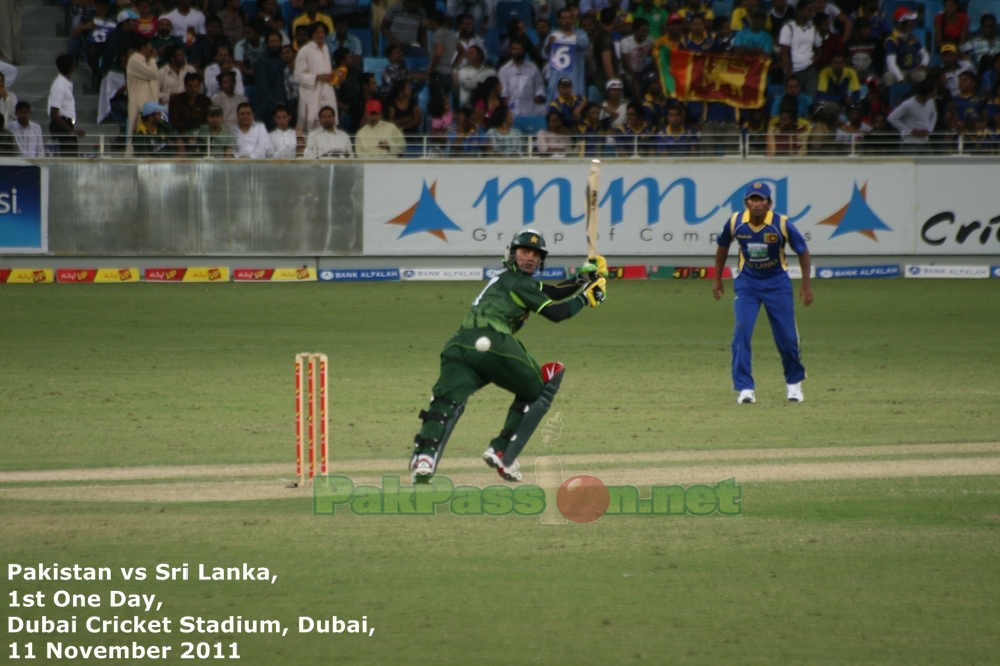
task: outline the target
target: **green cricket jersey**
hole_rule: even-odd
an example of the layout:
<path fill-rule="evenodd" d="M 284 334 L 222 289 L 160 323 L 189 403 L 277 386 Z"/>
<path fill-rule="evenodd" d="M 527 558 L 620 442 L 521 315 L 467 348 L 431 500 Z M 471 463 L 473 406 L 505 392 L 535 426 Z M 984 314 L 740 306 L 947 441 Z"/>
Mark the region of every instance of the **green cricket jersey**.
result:
<path fill-rule="evenodd" d="M 538 313 L 552 301 L 542 290 L 542 284 L 526 274 L 506 268 L 490 281 L 474 301 L 462 325 L 461 329 L 490 328 L 504 334 L 514 334 L 520 329 L 530 313 Z"/>

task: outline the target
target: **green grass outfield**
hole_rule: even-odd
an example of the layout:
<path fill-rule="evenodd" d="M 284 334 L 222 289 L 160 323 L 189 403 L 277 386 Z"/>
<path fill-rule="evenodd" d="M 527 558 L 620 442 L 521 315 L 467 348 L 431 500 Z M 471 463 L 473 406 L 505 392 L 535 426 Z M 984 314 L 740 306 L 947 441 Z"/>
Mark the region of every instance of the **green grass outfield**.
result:
<path fill-rule="evenodd" d="M 205 616 L 277 619 L 291 628 L 287 637 L 173 635 L 139 638 L 143 644 L 171 644 L 176 663 L 181 641 L 238 642 L 242 664 L 453 663 L 991 663 L 1000 649 L 995 617 L 1000 539 L 1000 485 L 995 471 L 1000 434 L 1000 280 L 815 281 L 816 304 L 796 310 L 808 375 L 804 404 L 786 403 L 779 361 L 763 314 L 754 337 L 758 404 L 736 406 L 729 373 L 732 292 L 716 304 L 705 281 L 612 282 L 606 305 L 557 326 L 534 316 L 519 336 L 540 361 L 562 360 L 569 368 L 553 410 L 563 413 L 564 433 L 542 453 L 573 461 L 566 468 L 646 486 L 649 478 L 704 474 L 715 484 L 732 464 L 744 472 L 742 517 L 610 517 L 585 525 L 546 525 L 526 517 L 313 517 L 309 499 L 295 490 L 280 498 L 293 467 L 293 358 L 301 350 L 329 353 L 332 458 L 368 476 L 404 465 L 437 371 L 437 354 L 482 285 L 476 283 L 255 285 L 71 285 L 0 288 L 0 540 L 5 563 L 113 566 L 112 583 L 6 583 L 1 593 L 42 591 L 155 593 L 165 606 L 158 614 L 126 609 L 8 609 L 7 617 Z M 510 397 L 491 386 L 474 396 L 447 449 L 459 474 L 499 428 Z M 123 582 L 117 568 L 183 564 L 268 566 L 278 583 Z M 299 616 L 369 619 L 373 637 L 296 635 Z M 37 655 L 49 640 L 84 645 L 129 644 L 134 636 L 81 633 L 69 636 L 8 635 L 7 642 L 33 640 Z M 86 477 L 82 469 L 175 465 L 156 481 Z M 278 500 L 206 501 L 205 487 L 238 490 L 250 483 L 277 489 Z M 221 478 L 182 465 L 246 465 L 246 470 Z M 78 470 L 79 478 L 22 476 L 26 471 Z M 879 473 L 876 465 L 912 464 L 925 471 Z M 169 502 L 146 495 L 173 491 Z"/>

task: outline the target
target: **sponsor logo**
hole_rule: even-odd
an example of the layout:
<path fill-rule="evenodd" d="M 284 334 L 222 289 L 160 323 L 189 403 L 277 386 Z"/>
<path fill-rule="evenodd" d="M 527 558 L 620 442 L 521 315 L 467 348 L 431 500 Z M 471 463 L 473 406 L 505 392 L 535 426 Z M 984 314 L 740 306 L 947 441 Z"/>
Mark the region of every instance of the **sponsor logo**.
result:
<path fill-rule="evenodd" d="M 889 278 L 902 276 L 898 265 L 879 265 L 877 266 L 843 267 L 821 267 L 817 269 L 817 275 L 821 278 L 829 279 L 838 278 Z"/>
<path fill-rule="evenodd" d="M 929 265 L 907 265 L 905 271 L 906 277 L 917 278 L 956 278 L 960 279 L 965 278 L 973 279 L 986 278 L 990 277 L 990 268 L 986 266 L 951 266 Z"/>
<path fill-rule="evenodd" d="M 46 177 L 41 167 L 26 165 L 0 165 L 0 253 L 35 253 L 47 251 L 47 232 L 46 203 L 42 198 L 42 186 Z"/>
<path fill-rule="evenodd" d="M 995 278 L 1000 278 L 1000 266 L 996 266 L 992 267 L 992 276 Z"/>
<path fill-rule="evenodd" d="M 398 239 L 421 232 L 427 232 L 447 242 L 446 230 L 462 231 L 440 207 L 436 200 L 436 181 L 429 188 L 424 180 L 420 197 L 416 203 L 398 216 L 387 221 L 386 224 L 400 225 L 405 226 Z"/>
<path fill-rule="evenodd" d="M 229 268 L 217 267 L 207 267 L 205 268 L 154 268 L 146 269 L 145 274 L 146 281 L 187 282 L 229 282 Z"/>
<path fill-rule="evenodd" d="M 418 268 L 416 269 L 401 269 L 401 278 L 404 280 L 482 280 L 484 272 L 482 268 L 460 268 L 426 269 Z"/>
<path fill-rule="evenodd" d="M 536 272 L 532 277 L 537 280 L 562 280 L 567 278 L 567 270 L 563 267 L 546 267 L 544 271 Z M 506 269 L 494 267 L 488 267 L 484 269 L 484 279 L 488 280 L 492 279 Z"/>
<path fill-rule="evenodd" d="M 324 270 L 320 272 L 319 277 L 320 281 L 396 281 L 400 279 L 400 270 L 395 268 L 381 268 L 379 269 L 353 269 L 347 270 L 343 269 L 329 270 Z"/>
<path fill-rule="evenodd" d="M 270 279 L 274 272 L 274 269 L 234 269 L 233 276 L 234 281 L 266 281 Z"/>
<path fill-rule="evenodd" d="M 954 226 L 956 221 L 954 212 L 948 211 L 930 217 L 921 228 L 920 237 L 922 242 L 935 247 L 944 245 L 949 239 L 950 234 L 954 231 L 953 242 L 959 245 L 963 245 L 968 241 L 976 242 L 980 245 L 985 245 L 992 240 L 1000 244 L 1000 215 L 994 217 L 985 223 L 975 220 L 965 224 L 960 224 L 956 230 Z"/>
<path fill-rule="evenodd" d="M 297 268 L 257 269 L 235 269 L 233 273 L 233 281 L 308 281 L 315 280 L 316 276 L 314 270 L 307 267 Z"/>
<path fill-rule="evenodd" d="M 829 239 L 850 233 L 858 233 L 878 243 L 875 231 L 892 231 L 892 229 L 879 218 L 869 206 L 866 199 L 867 183 L 859 189 L 855 182 L 850 202 L 832 215 L 817 223 L 819 225 L 824 225 L 837 227 Z"/>
<path fill-rule="evenodd" d="M 625 221 L 625 206 L 631 196 L 642 190 L 645 196 L 640 199 L 646 202 L 646 226 L 658 223 L 661 219 L 661 208 L 668 194 L 679 189 L 683 197 L 682 216 L 687 225 L 701 224 L 727 207 L 733 213 L 745 210 L 743 195 L 748 185 L 758 181 L 770 183 L 774 192 L 773 211 L 788 216 L 791 222 L 800 219 L 812 209 L 810 205 L 795 214 L 788 214 L 788 179 L 759 179 L 742 184 L 724 201 L 702 212 L 698 208 L 697 184 L 693 179 L 685 177 L 674 180 L 661 189 L 660 181 L 651 176 L 637 180 L 626 189 L 624 177 L 611 180 L 598 206 L 609 208 L 610 223 L 613 227 Z M 528 225 L 536 221 L 536 208 L 540 200 L 551 191 L 558 201 L 558 217 L 561 224 L 572 225 L 584 219 L 584 213 L 574 211 L 574 205 L 581 198 L 575 195 L 572 181 L 563 177 L 553 178 L 537 187 L 533 179 L 521 176 L 502 188 L 499 177 L 487 180 L 472 208 L 483 208 L 487 227 L 500 221 L 500 210 L 503 199 L 517 189 L 520 193 L 522 225 Z"/>
<path fill-rule="evenodd" d="M 32 284 L 49 283 L 54 282 L 54 275 L 52 269 L 0 269 L 0 283 L 19 284 Z"/>
<path fill-rule="evenodd" d="M 60 283 L 68 283 L 93 282 L 95 279 L 95 271 L 88 269 L 56 269 L 56 281 Z"/>
<path fill-rule="evenodd" d="M 6 214 L 20 215 L 21 211 L 18 206 L 17 199 L 17 190 L 15 187 L 10 190 L 5 192 L 0 192 L 0 215 L 8 215 Z"/>

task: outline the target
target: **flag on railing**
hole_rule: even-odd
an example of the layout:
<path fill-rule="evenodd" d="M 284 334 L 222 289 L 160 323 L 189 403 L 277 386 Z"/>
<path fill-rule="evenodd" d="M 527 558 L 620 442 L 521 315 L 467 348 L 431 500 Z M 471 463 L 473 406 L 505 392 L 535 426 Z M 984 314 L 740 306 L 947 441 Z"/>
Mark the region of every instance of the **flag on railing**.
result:
<path fill-rule="evenodd" d="M 668 96 L 687 101 L 702 101 L 721 102 L 739 108 L 758 108 L 766 102 L 767 75 L 770 64 L 770 58 L 760 56 L 742 57 L 677 50 L 672 50 L 663 37 L 653 45 L 652 55 L 657 65 L 664 91 Z"/>

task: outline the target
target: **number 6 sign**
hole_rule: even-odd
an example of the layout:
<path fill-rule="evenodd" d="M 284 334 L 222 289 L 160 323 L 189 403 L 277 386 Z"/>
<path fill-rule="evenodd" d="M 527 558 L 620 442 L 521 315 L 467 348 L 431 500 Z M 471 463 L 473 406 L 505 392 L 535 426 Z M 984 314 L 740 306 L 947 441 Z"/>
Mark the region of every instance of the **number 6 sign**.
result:
<path fill-rule="evenodd" d="M 561 73 L 570 72 L 574 70 L 575 45 L 555 44 L 552 48 L 550 58 L 550 66 L 552 71 Z"/>

